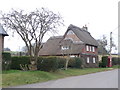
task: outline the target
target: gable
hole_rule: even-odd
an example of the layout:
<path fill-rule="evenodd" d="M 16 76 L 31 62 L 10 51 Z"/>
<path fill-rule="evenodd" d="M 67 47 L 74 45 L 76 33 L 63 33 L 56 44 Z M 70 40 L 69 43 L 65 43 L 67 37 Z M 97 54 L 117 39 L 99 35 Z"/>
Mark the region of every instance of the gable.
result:
<path fill-rule="evenodd" d="M 95 46 L 98 46 L 98 42 L 94 39 L 88 31 L 83 29 L 84 28 L 80 28 L 71 24 L 68 28 L 66 34 L 65 33 L 65 37 L 68 31 L 69 32 L 71 29 L 73 31 L 76 36 L 80 39 L 80 42 L 81 40 L 83 44 L 83 41 L 86 45 L 87 44 Z"/>
<path fill-rule="evenodd" d="M 81 41 L 77 36 L 72 30 L 69 30 L 66 35 L 64 39 L 65 40 L 70 39 L 74 42 L 80 42 Z"/>

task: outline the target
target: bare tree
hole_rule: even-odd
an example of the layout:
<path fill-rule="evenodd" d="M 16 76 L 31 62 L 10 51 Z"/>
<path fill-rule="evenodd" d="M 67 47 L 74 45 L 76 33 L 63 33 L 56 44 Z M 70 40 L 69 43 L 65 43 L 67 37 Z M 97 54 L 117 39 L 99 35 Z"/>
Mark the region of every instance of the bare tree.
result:
<path fill-rule="evenodd" d="M 97 40 L 99 44 L 98 51 L 99 49 L 98 53 L 99 52 L 103 55 L 108 53 L 106 52 L 108 52 L 106 47 L 108 46 L 108 41 L 105 35 L 103 35 L 102 38 Z"/>
<path fill-rule="evenodd" d="M 58 14 L 52 13 L 54 12 L 47 10 L 49 9 L 42 8 L 40 9 L 36 9 L 35 11 L 27 13 L 22 10 L 16 11 L 18 10 L 12 10 L 12 12 L 6 14 L 2 14 L 2 18 L 1 18 L 3 22 L 3 23 L 6 27 L 10 29 L 14 32 L 14 31 L 17 32 L 22 39 L 25 43 L 26 47 L 27 47 L 30 58 L 31 66 L 31 70 L 37 70 L 37 64 L 36 66 L 37 60 L 37 58 L 40 50 L 42 46 L 42 43 L 41 45 L 44 35 L 49 31 L 54 33 L 56 32 L 56 28 L 60 25 L 64 24 L 63 23 L 62 17 Z M 33 44 L 34 42 L 34 46 Z"/>
<path fill-rule="evenodd" d="M 104 35 L 103 34 L 102 38 L 97 40 L 99 44 L 99 47 L 98 47 L 100 50 L 103 56 L 105 54 L 105 50 L 107 54 L 108 53 L 111 51 L 109 49 L 110 47 L 108 43 L 107 37 Z M 112 40 L 112 47 L 116 47 L 116 46 Z"/>

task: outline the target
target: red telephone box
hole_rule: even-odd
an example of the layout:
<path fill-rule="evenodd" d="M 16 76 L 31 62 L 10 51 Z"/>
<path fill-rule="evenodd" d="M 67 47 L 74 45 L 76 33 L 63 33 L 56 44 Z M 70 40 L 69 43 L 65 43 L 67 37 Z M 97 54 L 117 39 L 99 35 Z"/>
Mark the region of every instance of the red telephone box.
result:
<path fill-rule="evenodd" d="M 112 57 L 110 56 L 108 56 L 108 63 L 107 67 L 112 67 Z"/>

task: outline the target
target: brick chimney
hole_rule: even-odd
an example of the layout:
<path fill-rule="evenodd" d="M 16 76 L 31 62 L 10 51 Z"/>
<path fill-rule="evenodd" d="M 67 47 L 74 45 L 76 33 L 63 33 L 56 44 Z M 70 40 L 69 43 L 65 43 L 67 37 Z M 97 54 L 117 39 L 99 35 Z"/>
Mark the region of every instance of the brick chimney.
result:
<path fill-rule="evenodd" d="M 88 31 L 88 28 L 86 24 L 84 24 L 86 25 L 82 27 L 83 30 Z"/>

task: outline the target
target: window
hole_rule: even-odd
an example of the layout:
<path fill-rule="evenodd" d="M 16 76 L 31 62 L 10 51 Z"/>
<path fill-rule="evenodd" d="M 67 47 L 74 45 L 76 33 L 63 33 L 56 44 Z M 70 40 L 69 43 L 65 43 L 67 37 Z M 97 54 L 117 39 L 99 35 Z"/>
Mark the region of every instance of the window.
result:
<path fill-rule="evenodd" d="M 93 63 L 96 63 L 95 57 L 93 57 Z"/>
<path fill-rule="evenodd" d="M 90 45 L 90 51 L 92 51 L 92 47 Z"/>
<path fill-rule="evenodd" d="M 87 63 L 89 63 L 89 57 L 87 57 Z"/>
<path fill-rule="evenodd" d="M 62 46 L 61 48 L 62 50 L 66 50 L 69 49 L 69 46 Z"/>
<path fill-rule="evenodd" d="M 95 47 L 92 47 L 92 51 L 95 52 Z"/>
<path fill-rule="evenodd" d="M 67 34 L 68 36 L 69 34 L 73 34 L 75 33 L 71 30 L 69 30 Z"/>
<path fill-rule="evenodd" d="M 90 46 L 86 45 L 86 51 L 89 51 L 89 47 Z"/>
<path fill-rule="evenodd" d="M 74 55 L 69 56 L 72 58 L 77 57 Z"/>

